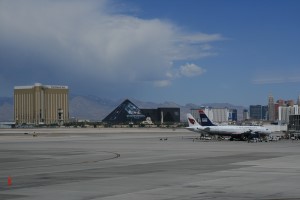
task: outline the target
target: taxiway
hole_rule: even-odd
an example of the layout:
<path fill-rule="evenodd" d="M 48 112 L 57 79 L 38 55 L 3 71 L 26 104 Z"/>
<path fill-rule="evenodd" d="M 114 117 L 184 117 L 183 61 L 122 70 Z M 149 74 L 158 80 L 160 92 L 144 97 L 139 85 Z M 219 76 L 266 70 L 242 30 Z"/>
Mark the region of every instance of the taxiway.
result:
<path fill-rule="evenodd" d="M 299 199 L 300 193 L 300 141 L 285 141 L 262 143 L 251 143 L 235 141 L 199 141 L 193 142 L 190 138 L 198 135 L 183 129 L 68 129 L 64 129 L 12 129 L 0 130 L 0 199 L 5 200 L 51 200 L 55 199 L 74 200 L 138 200 L 142 199 L 153 200 L 184 200 L 193 199 L 238 200 L 261 199 L 266 200 Z M 11 185 L 8 184 L 8 177 L 11 177 Z M 34 132 L 37 136 L 33 137 Z"/>

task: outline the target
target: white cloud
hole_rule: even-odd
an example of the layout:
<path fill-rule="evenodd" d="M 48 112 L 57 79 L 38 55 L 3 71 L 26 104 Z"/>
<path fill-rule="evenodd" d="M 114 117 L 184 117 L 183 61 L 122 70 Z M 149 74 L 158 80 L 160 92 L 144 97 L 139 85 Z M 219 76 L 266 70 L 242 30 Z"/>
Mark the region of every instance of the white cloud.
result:
<path fill-rule="evenodd" d="M 183 35 L 180 39 L 180 41 L 183 41 L 189 43 L 204 43 L 217 41 L 224 40 L 223 36 L 219 34 L 210 34 L 200 33 L 196 33 L 198 34 L 187 35 L 189 34 Z"/>
<path fill-rule="evenodd" d="M 257 78 L 252 81 L 255 84 L 271 84 L 288 83 L 295 83 L 300 82 L 300 76 L 293 76 L 289 77 L 283 76 L 281 77 L 269 77 L 261 78 Z"/>
<path fill-rule="evenodd" d="M 261 85 L 266 84 L 271 84 L 290 83 L 295 83 L 300 82 L 300 74 L 299 76 L 300 71 L 298 70 L 287 71 L 273 70 L 274 71 L 267 72 L 261 71 L 263 72 L 258 73 L 254 79 L 252 81 L 253 84 L 257 84 Z"/>
<path fill-rule="evenodd" d="M 3 77 L 15 78 L 16 83 L 26 79 L 32 79 L 32 82 L 43 82 L 47 80 L 54 82 L 54 78 L 63 80 L 67 74 L 78 86 L 82 86 L 82 80 L 97 85 L 116 82 L 120 83 L 137 82 L 153 82 L 155 86 L 169 86 L 174 79 L 171 75 L 174 67 L 174 61 L 199 58 L 217 54 L 210 43 L 224 39 L 220 34 L 191 33 L 183 33 L 180 28 L 169 22 L 157 19 L 143 19 L 124 14 L 119 14 L 114 9 L 113 4 L 109 1 L 50 1 L 29 0 L 25 1 L 3 0 L 0 3 L 0 40 L 1 46 L 0 65 L 3 69 L 1 73 Z M 184 76 L 201 75 L 205 70 L 193 64 L 188 64 L 180 68 L 180 74 Z M 22 75 L 11 76 L 14 72 L 22 70 Z"/>
<path fill-rule="evenodd" d="M 181 75 L 188 77 L 198 76 L 201 75 L 206 72 L 206 70 L 200 67 L 195 64 L 190 64 L 188 63 L 186 64 L 182 66 L 181 66 L 179 71 Z"/>
<path fill-rule="evenodd" d="M 156 87 L 165 87 L 171 85 L 171 81 L 169 80 L 162 80 L 158 81 L 155 81 L 154 84 Z"/>

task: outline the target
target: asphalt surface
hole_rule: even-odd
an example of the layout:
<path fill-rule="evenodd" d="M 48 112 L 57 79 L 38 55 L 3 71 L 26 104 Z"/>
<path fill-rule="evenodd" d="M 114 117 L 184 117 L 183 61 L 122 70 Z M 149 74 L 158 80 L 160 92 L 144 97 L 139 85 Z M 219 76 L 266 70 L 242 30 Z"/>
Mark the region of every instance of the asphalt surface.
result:
<path fill-rule="evenodd" d="M 289 200 L 300 199 L 300 141 L 287 141 L 250 143 L 238 141 L 205 141 L 193 140 L 197 135 L 186 130 L 158 129 L 69 129 L 14 129 L 0 130 L 0 200 L 7 200 L 15 199 L 20 200 L 62 199 L 67 200 L 141 200 L 188 200 L 192 199 L 239 200 L 259 199 L 268 200 Z M 34 132 L 38 136 L 33 136 Z"/>

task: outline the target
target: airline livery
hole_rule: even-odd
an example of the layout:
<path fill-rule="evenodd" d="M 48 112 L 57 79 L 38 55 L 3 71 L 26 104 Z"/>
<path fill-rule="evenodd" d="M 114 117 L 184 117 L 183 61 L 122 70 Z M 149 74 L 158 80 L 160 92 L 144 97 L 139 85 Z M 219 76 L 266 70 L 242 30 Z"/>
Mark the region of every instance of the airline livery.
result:
<path fill-rule="evenodd" d="M 245 140 L 256 135 L 259 137 L 263 136 L 267 136 L 272 133 L 271 132 L 268 128 L 261 126 L 236 126 L 234 125 L 218 126 L 212 123 L 210 120 L 202 110 L 199 110 L 200 118 L 200 125 L 189 112 L 187 116 L 189 127 L 187 127 L 187 129 L 202 134 L 217 135 L 224 136 L 231 136 L 231 138 L 237 138 Z"/>

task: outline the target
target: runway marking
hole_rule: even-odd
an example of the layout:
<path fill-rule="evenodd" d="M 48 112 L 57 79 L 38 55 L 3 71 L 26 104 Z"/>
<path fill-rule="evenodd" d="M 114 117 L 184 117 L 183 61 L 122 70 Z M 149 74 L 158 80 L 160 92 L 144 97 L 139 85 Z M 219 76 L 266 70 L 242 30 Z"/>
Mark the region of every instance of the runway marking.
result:
<path fill-rule="evenodd" d="M 98 162 L 110 160 L 118 158 L 122 155 L 116 152 L 100 151 L 101 152 L 112 154 L 114 155 L 114 156 L 106 158 L 105 158 L 98 160 L 90 160 L 78 162 L 64 163 L 60 164 L 46 165 L 31 166 L 25 167 L 3 168 L 1 170 L 18 169 L 36 168 L 45 167 L 59 166 L 72 165 L 76 165 L 92 163 L 96 163 Z"/>

